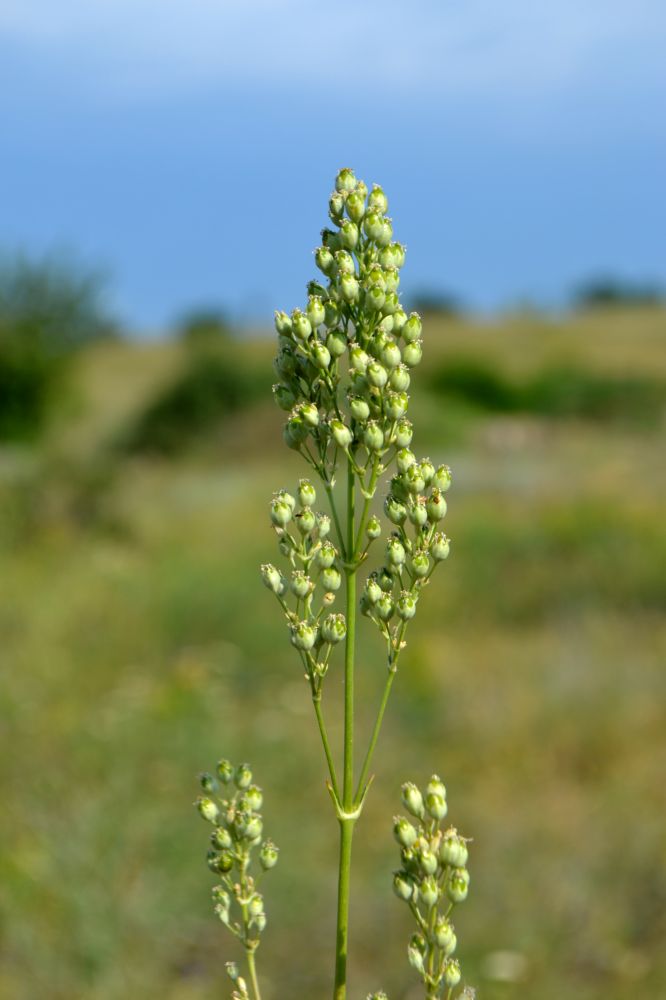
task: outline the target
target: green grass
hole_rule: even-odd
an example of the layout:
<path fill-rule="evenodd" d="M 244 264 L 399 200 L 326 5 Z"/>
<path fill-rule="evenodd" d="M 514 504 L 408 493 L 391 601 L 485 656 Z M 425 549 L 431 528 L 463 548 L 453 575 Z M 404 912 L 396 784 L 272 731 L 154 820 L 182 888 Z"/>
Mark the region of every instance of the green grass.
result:
<path fill-rule="evenodd" d="M 267 891 L 269 924 L 259 957 L 268 998 L 326 996 L 331 973 L 335 863 L 334 825 L 307 689 L 256 565 L 275 554 L 265 505 L 273 489 L 293 483 L 301 467 L 280 445 L 280 413 L 268 403 L 228 416 L 211 437 L 173 460 L 120 457 L 108 447 L 179 370 L 183 355 L 172 345 L 96 347 L 80 361 L 80 408 L 65 415 L 40 452 L 7 452 L 0 463 L 2 598 L 0 605 L 5 753 L 0 775 L 5 818 L 0 826 L 2 942 L 0 997 L 14 1000 L 209 999 L 227 994 L 222 961 L 234 951 L 210 913 L 205 827 L 192 808 L 196 774 L 222 755 L 251 760 L 266 795 L 266 828 L 283 850 Z M 430 366 L 415 376 L 422 445 L 456 472 L 446 524 L 454 543 L 447 568 L 426 593 L 397 680 L 377 758 L 377 774 L 355 845 L 351 975 L 355 997 L 383 985 L 393 1000 L 415 996 L 404 955 L 408 923 L 389 886 L 396 855 L 390 832 L 402 780 L 441 772 L 447 784 L 454 821 L 474 838 L 471 855 L 472 893 L 458 920 L 464 973 L 486 999 L 623 1000 L 666 993 L 666 882 L 663 875 L 664 669 L 666 658 L 663 424 L 528 412 L 498 413 L 441 398 L 425 389 L 447 360 L 476 353 L 508 381 L 529 380 L 561 356 L 588 378 L 660 378 L 663 313 L 640 312 L 540 326 L 522 318 L 487 328 L 447 322 L 425 331 L 432 346 Z M 361 627 L 359 718 L 369 723 L 383 680 L 383 660 L 372 628 Z M 524 982 L 503 984 L 487 977 L 496 950 L 517 951 L 527 959 Z M 327 678 L 327 709 L 334 734 L 339 732 L 340 663 Z M 238 346 L 254 370 L 270 363 L 271 347 L 260 342 Z"/>

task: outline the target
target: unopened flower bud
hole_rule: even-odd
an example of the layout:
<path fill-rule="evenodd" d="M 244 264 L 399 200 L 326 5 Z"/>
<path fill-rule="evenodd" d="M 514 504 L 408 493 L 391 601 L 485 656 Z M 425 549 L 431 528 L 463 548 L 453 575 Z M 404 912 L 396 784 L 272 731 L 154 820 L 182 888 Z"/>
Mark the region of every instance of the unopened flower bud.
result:
<path fill-rule="evenodd" d="M 405 365 L 401 363 L 391 371 L 389 380 L 391 388 L 399 392 L 403 392 L 408 389 L 411 381 L 409 371 Z"/>
<path fill-rule="evenodd" d="M 343 247 L 349 250 L 354 250 L 358 244 L 359 238 L 359 230 L 357 224 L 350 219 L 346 219 L 341 223 L 340 236 Z"/>
<path fill-rule="evenodd" d="M 452 480 L 452 476 L 450 468 L 446 465 L 442 465 L 437 468 L 433 478 L 433 486 L 439 489 L 442 493 L 447 492 L 450 487 Z"/>
<path fill-rule="evenodd" d="M 406 559 L 406 555 L 404 547 L 399 539 L 394 536 L 388 541 L 386 549 L 386 557 L 388 565 L 395 567 L 403 565 Z"/>
<path fill-rule="evenodd" d="M 435 940 L 437 945 L 444 953 L 446 957 L 452 955 L 457 945 L 457 941 L 453 926 L 445 917 L 439 917 L 435 925 Z"/>
<path fill-rule="evenodd" d="M 361 221 L 365 212 L 365 199 L 361 191 L 357 189 L 349 193 L 346 202 L 346 210 L 349 217 L 353 222 L 358 223 Z"/>
<path fill-rule="evenodd" d="M 351 254 L 345 250 L 340 250 L 335 253 L 335 259 L 337 270 L 341 276 L 356 276 L 356 270 L 354 260 Z"/>
<path fill-rule="evenodd" d="M 453 869 L 447 882 L 446 889 L 448 897 L 452 903 L 459 903 L 465 900 L 468 894 L 469 883 L 470 879 L 469 872 L 463 867 Z"/>
<path fill-rule="evenodd" d="M 284 583 L 281 572 L 276 567 L 271 564 L 262 564 L 261 569 L 262 579 L 267 588 L 271 590 L 273 593 L 281 595 L 284 591 Z"/>
<path fill-rule="evenodd" d="M 404 482 L 409 492 L 413 495 L 419 494 L 423 490 L 425 485 L 419 464 L 415 464 L 410 466 L 403 475 Z"/>
<path fill-rule="evenodd" d="M 422 330 L 422 323 L 421 318 L 418 313 L 412 312 L 409 316 L 403 327 L 401 332 L 403 337 L 406 342 L 411 343 L 418 341 L 421 336 Z"/>
<path fill-rule="evenodd" d="M 448 538 L 445 534 L 438 532 L 433 537 L 431 544 L 430 550 L 433 557 L 437 562 L 445 560 L 448 557 L 450 549 L 450 542 Z"/>
<path fill-rule="evenodd" d="M 309 298 L 306 314 L 312 329 L 315 329 L 324 322 L 325 314 L 325 309 L 321 297 L 313 295 Z"/>
<path fill-rule="evenodd" d="M 367 367 L 366 376 L 370 384 L 378 388 L 385 386 L 388 379 L 388 374 L 385 368 L 377 362 L 371 362 Z"/>
<path fill-rule="evenodd" d="M 395 817 L 393 829 L 394 836 L 397 842 L 403 847 L 412 847 L 417 838 L 417 832 L 415 828 L 406 818 L 402 817 Z"/>
<path fill-rule="evenodd" d="M 353 439 L 351 430 L 341 421 L 337 419 L 330 420 L 330 430 L 337 445 L 342 448 L 348 448 Z"/>
<path fill-rule="evenodd" d="M 321 513 L 316 514 L 316 526 L 318 537 L 322 540 L 328 537 L 330 532 L 331 524 L 330 518 L 327 514 Z"/>
<path fill-rule="evenodd" d="M 398 392 L 390 391 L 386 397 L 384 403 L 385 414 L 392 420 L 397 420 L 403 417 L 408 408 L 409 398 L 405 392 Z"/>
<path fill-rule="evenodd" d="M 403 621 L 407 621 L 414 617 L 416 610 L 417 601 L 415 596 L 408 592 L 403 592 L 396 603 L 396 610 L 398 615 Z"/>
<path fill-rule="evenodd" d="M 268 870 L 272 868 L 277 864 L 279 852 L 278 848 L 271 840 L 267 840 L 262 844 L 259 856 L 261 866 L 264 870 Z"/>
<path fill-rule="evenodd" d="M 461 971 L 459 963 L 455 958 L 448 959 L 444 968 L 444 981 L 449 990 L 459 984 L 461 977 Z"/>
<path fill-rule="evenodd" d="M 377 421 L 371 420 L 366 425 L 363 435 L 363 440 L 366 447 L 371 451 L 380 451 L 384 443 L 384 434 L 380 426 Z"/>
<path fill-rule="evenodd" d="M 312 353 L 314 364 L 321 370 L 326 370 L 329 366 L 331 362 L 331 356 L 326 346 L 322 342 L 317 341 L 313 348 Z"/>
<path fill-rule="evenodd" d="M 369 208 L 374 209 L 383 214 L 387 211 L 388 205 L 388 200 L 381 186 L 374 184 L 367 200 L 368 206 Z"/>
<path fill-rule="evenodd" d="M 330 329 L 336 327 L 340 318 L 340 312 L 338 306 L 335 302 L 328 300 L 325 304 L 325 325 Z"/>
<path fill-rule="evenodd" d="M 419 364 L 422 358 L 422 346 L 421 341 L 417 341 L 406 344 L 402 352 L 403 360 L 408 367 L 413 367 Z"/>
<path fill-rule="evenodd" d="M 315 251 L 315 260 L 318 267 L 325 275 L 330 276 L 335 270 L 335 260 L 331 249 L 325 246 L 320 246 Z"/>
<path fill-rule="evenodd" d="M 336 592 L 341 587 L 341 574 L 335 566 L 331 566 L 322 570 L 320 581 L 326 592 Z"/>
<path fill-rule="evenodd" d="M 292 329 L 295 336 L 301 340 L 307 340 L 311 334 L 312 330 L 311 324 L 306 314 L 299 309 L 295 309 L 292 313 Z"/>
<path fill-rule="evenodd" d="M 366 533 L 369 539 L 373 540 L 381 536 L 381 523 L 376 515 L 372 515 L 367 522 Z"/>
<path fill-rule="evenodd" d="M 439 822 L 446 816 L 448 809 L 446 799 L 442 796 L 433 792 L 426 793 L 425 802 L 426 809 L 431 817 Z"/>
<path fill-rule="evenodd" d="M 201 816 L 207 821 L 213 823 L 217 821 L 220 811 L 218 806 L 211 798 L 204 796 L 200 796 L 196 801 L 197 808 Z"/>
<path fill-rule="evenodd" d="M 408 447 L 412 441 L 413 433 L 413 427 L 410 421 L 404 418 L 398 422 L 396 429 L 396 443 L 399 448 Z"/>
<path fill-rule="evenodd" d="M 386 295 L 384 290 L 380 284 L 371 284 L 365 290 L 364 306 L 368 312 L 377 312 L 382 309 L 385 301 Z"/>
<path fill-rule="evenodd" d="M 402 799 L 403 803 L 409 812 L 414 816 L 420 819 L 424 817 L 424 806 L 422 794 L 416 785 L 410 781 L 402 785 Z"/>
<path fill-rule="evenodd" d="M 240 763 L 236 769 L 234 776 L 234 783 L 239 790 L 245 790 L 252 784 L 252 773 L 249 765 L 245 763 Z"/>
<path fill-rule="evenodd" d="M 424 499 L 419 497 L 412 497 L 409 502 L 407 511 L 410 522 L 416 526 L 421 527 L 427 523 L 427 511 Z"/>
<path fill-rule="evenodd" d="M 403 503 L 390 494 L 386 498 L 384 505 L 384 510 L 389 520 L 394 524 L 399 525 L 403 523 L 407 514 L 407 509 Z"/>
<path fill-rule="evenodd" d="M 351 415 L 357 420 L 364 421 L 368 419 L 370 411 L 367 401 L 360 397 L 351 397 L 349 401 Z"/>
<path fill-rule="evenodd" d="M 292 517 L 292 508 L 286 500 L 281 497 L 277 496 L 272 500 L 271 507 L 271 519 L 274 525 L 280 527 L 284 527 L 288 524 Z"/>
<path fill-rule="evenodd" d="M 321 627 L 321 632 L 323 640 L 331 644 L 336 644 L 344 640 L 347 631 L 345 619 L 342 614 L 329 614 L 323 621 Z"/>
<path fill-rule="evenodd" d="M 401 871 L 396 871 L 393 877 L 393 888 L 397 897 L 405 901 L 409 901 L 412 897 L 414 888 L 412 880 L 408 874 Z"/>
<path fill-rule="evenodd" d="M 424 959 L 426 951 L 425 941 L 421 935 L 415 934 L 410 941 L 408 948 L 408 959 L 410 964 L 418 973 L 423 974 L 425 970 Z"/>
<path fill-rule="evenodd" d="M 452 828 L 445 832 L 440 847 L 439 855 L 442 863 L 457 868 L 464 869 L 467 863 L 469 854 L 466 842 L 462 837 L 458 835 L 456 829 Z"/>
<path fill-rule="evenodd" d="M 223 827 L 217 827 L 211 835 L 211 843 L 215 849 L 220 850 L 230 849 L 232 846 L 232 839 L 230 833 Z"/>
<path fill-rule="evenodd" d="M 419 888 L 420 898 L 426 907 L 432 907 L 437 903 L 439 896 L 439 888 L 436 878 L 432 875 L 427 875 L 421 882 Z"/>
<path fill-rule="evenodd" d="M 360 288 L 358 280 L 353 275 L 343 274 L 340 280 L 340 290 L 345 301 L 349 303 L 357 302 L 360 292 Z"/>
<path fill-rule="evenodd" d="M 291 591 L 297 598 L 302 599 L 306 597 L 313 589 L 313 585 L 311 579 L 301 570 L 294 570 L 291 575 L 290 586 Z"/>
<path fill-rule="evenodd" d="M 338 172 L 335 182 L 335 189 L 339 192 L 352 192 L 357 185 L 357 181 L 353 171 L 349 168 L 345 167 Z"/>
<path fill-rule="evenodd" d="M 380 619 L 385 622 L 390 620 L 394 612 L 394 605 L 391 596 L 387 593 L 383 593 L 376 603 L 375 606 L 376 612 Z"/>
<path fill-rule="evenodd" d="M 334 191 L 329 199 L 329 217 L 334 223 L 339 224 L 343 214 L 345 205 L 345 199 L 339 191 Z"/>
<path fill-rule="evenodd" d="M 290 334 L 292 327 L 291 320 L 287 313 L 283 311 L 275 310 L 275 324 L 276 330 L 280 335 L 285 336 Z"/>
<path fill-rule="evenodd" d="M 223 759 L 218 761 L 216 769 L 218 778 L 222 783 L 227 784 L 231 781 L 234 771 L 233 766 L 227 759 Z"/>
<path fill-rule="evenodd" d="M 325 542 L 318 551 L 315 558 L 317 565 L 322 569 L 327 568 L 333 565 L 337 554 L 334 545 L 330 542 Z"/>
<path fill-rule="evenodd" d="M 410 560 L 410 569 L 414 577 L 421 579 L 426 577 L 430 569 L 430 562 L 426 552 L 416 552 Z"/>
<path fill-rule="evenodd" d="M 326 346 L 331 356 L 335 358 L 341 357 L 345 352 L 347 348 L 347 342 L 344 334 L 337 330 L 329 333 L 326 339 Z"/>
<path fill-rule="evenodd" d="M 428 517 L 431 522 L 435 523 L 442 519 L 445 515 L 447 510 L 447 504 L 444 497 L 436 487 L 426 502 Z"/>

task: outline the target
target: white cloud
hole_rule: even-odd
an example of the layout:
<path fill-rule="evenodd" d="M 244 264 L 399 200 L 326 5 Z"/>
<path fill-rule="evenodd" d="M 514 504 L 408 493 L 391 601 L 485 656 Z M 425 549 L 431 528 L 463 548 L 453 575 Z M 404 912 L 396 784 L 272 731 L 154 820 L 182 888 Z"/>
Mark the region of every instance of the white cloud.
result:
<path fill-rule="evenodd" d="M 50 0 L 5 0 L 0 8 L 0 38 L 25 58 L 33 54 L 62 66 L 66 75 L 84 79 L 89 87 L 112 96 L 157 96 L 223 85 L 302 85 L 327 91 L 342 104 L 353 103 L 359 93 L 385 96 L 387 105 L 404 91 L 443 96 L 492 94 L 496 90 L 527 100 L 577 86 L 582 79 L 600 84 L 613 77 L 614 66 L 636 79 L 666 80 L 662 52 L 666 41 L 666 6 L 662 0 L 433 0 L 371 0 L 343 7 L 306 0 Z"/>

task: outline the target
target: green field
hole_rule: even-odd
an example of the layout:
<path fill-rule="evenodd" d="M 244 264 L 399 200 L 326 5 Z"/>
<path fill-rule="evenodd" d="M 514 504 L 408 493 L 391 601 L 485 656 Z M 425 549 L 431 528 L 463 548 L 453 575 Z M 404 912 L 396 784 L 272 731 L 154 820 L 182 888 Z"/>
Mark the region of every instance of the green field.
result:
<path fill-rule="evenodd" d="M 0 654 L 2 685 L 0 997 L 10 1000 L 207 1000 L 229 994 L 223 963 L 235 950 L 210 911 L 207 830 L 192 808 L 197 774 L 223 756 L 250 761 L 265 792 L 266 829 L 281 847 L 280 864 L 266 884 L 269 923 L 258 959 L 267 1000 L 328 997 L 332 970 L 337 836 L 308 690 L 276 609 L 258 576 L 258 563 L 276 556 L 266 505 L 273 489 L 293 486 L 303 467 L 281 444 L 281 415 L 270 399 L 272 343 L 255 337 L 233 347 L 233 361 L 266 398 L 238 408 L 169 455 L 121 448 L 138 416 L 188 362 L 185 347 L 172 343 L 105 342 L 86 350 L 47 437 L 38 446 L 0 449 Z M 522 314 L 491 322 L 425 320 L 426 358 L 412 386 L 416 450 L 451 465 L 455 475 L 445 529 L 453 541 L 451 558 L 428 590 L 401 665 L 376 760 L 376 777 L 355 842 L 350 982 L 352 998 L 383 986 L 392 1000 L 419 1000 L 406 959 L 407 913 L 392 897 L 390 873 L 398 860 L 390 829 L 403 779 L 423 781 L 436 769 L 447 783 L 452 820 L 471 837 L 472 892 L 457 921 L 463 974 L 485 1000 L 629 1000 L 666 995 L 666 854 L 664 780 L 666 773 L 666 531 L 664 527 L 666 312 L 616 309 L 557 320 Z M 370 724 L 383 681 L 384 659 L 373 628 L 362 626 L 358 686 L 358 721 Z M 328 712 L 339 734 L 340 664 L 327 678 Z"/>

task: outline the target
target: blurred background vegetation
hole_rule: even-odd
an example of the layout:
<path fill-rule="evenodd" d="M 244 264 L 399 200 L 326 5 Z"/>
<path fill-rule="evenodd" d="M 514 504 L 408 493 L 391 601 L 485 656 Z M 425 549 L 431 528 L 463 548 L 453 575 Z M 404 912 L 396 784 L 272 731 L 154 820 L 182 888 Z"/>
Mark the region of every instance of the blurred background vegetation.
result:
<path fill-rule="evenodd" d="M 197 774 L 223 756 L 250 761 L 265 792 L 267 829 L 283 850 L 267 889 L 269 926 L 260 956 L 267 998 L 326 996 L 331 972 L 336 833 L 306 687 L 256 568 L 275 553 L 266 504 L 274 488 L 293 488 L 304 468 L 281 444 L 281 417 L 271 401 L 272 336 L 242 336 L 216 307 L 191 312 L 161 341 L 123 337 L 105 309 L 100 279 L 54 261 L 8 260 L 0 267 L 0 634 L 2 689 L 0 996 L 13 1000 L 135 997 L 204 1000 L 226 994 L 222 963 L 234 950 L 211 914 L 205 828 L 193 811 Z M 666 560 L 663 507 L 666 386 L 666 310 L 658 294 L 603 280 L 578 289 L 571 312 L 554 317 L 529 308 L 481 322 L 449 295 L 423 292 L 426 356 L 412 383 L 416 450 L 454 469 L 447 528 L 454 545 L 446 570 L 428 592 L 401 668 L 377 759 L 377 775 L 355 846 L 352 968 L 353 996 L 384 986 L 393 1000 L 417 998 L 404 956 L 408 924 L 389 887 L 396 856 L 390 830 L 402 780 L 440 772 L 448 785 L 452 820 L 472 837 L 472 893 L 458 920 L 464 973 L 486 999 L 613 1000 L 666 995 L 666 844 L 663 824 Z M 383 680 L 383 657 L 372 631 L 361 627 L 359 722 L 369 723 Z M 326 688 L 333 728 L 339 733 L 340 670 L 332 669 Z"/>

